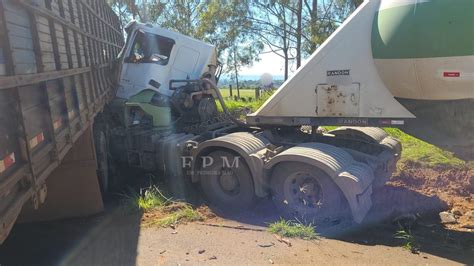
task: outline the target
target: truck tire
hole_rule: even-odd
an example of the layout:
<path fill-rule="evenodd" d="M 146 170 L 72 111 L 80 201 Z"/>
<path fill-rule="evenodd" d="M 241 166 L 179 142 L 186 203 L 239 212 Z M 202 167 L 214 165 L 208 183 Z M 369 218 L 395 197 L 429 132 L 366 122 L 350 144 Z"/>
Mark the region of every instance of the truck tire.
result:
<path fill-rule="evenodd" d="M 99 131 L 95 133 L 95 143 L 97 162 L 97 174 L 99 181 L 100 188 L 103 195 L 108 192 L 109 192 L 110 188 L 110 176 L 108 159 L 108 150 L 107 139 L 104 131 Z"/>
<path fill-rule="evenodd" d="M 241 158 L 230 152 L 224 151 L 214 151 L 208 155 L 213 161 L 212 165 L 205 167 L 201 166 L 201 173 L 200 178 L 202 190 L 209 201 L 213 204 L 223 209 L 243 209 L 251 207 L 254 203 L 256 197 L 252 177 L 249 169 L 244 160 L 238 159 L 238 165 L 233 164 L 235 158 Z"/>
<path fill-rule="evenodd" d="M 304 163 L 294 162 L 283 162 L 275 166 L 271 179 L 271 186 L 273 194 L 273 200 L 275 205 L 282 214 L 290 218 L 302 218 L 306 221 L 318 222 L 341 218 L 345 217 L 348 213 L 348 208 L 347 203 L 341 191 L 326 173 L 315 167 Z"/>

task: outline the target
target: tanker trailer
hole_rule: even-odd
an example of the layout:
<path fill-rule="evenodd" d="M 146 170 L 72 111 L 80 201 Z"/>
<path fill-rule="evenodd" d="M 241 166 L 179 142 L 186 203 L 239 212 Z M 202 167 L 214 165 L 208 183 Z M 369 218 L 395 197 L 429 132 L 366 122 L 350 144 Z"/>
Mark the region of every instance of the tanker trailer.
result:
<path fill-rule="evenodd" d="M 473 160 L 474 140 L 474 106 L 474 2 L 467 0 L 460 1 L 384 1 L 375 16 L 372 27 L 372 37 L 371 41 L 373 57 L 379 74 L 384 83 L 396 99 L 416 116 L 417 120 L 407 121 L 407 125 L 403 129 L 409 133 L 434 144 L 450 149 L 465 159 Z"/>
<path fill-rule="evenodd" d="M 469 0 L 450 1 L 434 0 L 408 0 L 398 1 L 384 0 L 382 1 L 365 1 L 308 60 L 306 64 L 297 71 L 294 76 L 284 83 L 273 97 L 248 119 L 249 123 L 258 124 L 283 124 L 287 123 L 321 125 L 347 124 L 363 126 L 371 125 L 384 126 L 400 126 L 405 131 L 429 142 L 452 150 L 464 158 L 472 157 L 472 148 L 474 144 L 474 113 L 473 109 L 474 87 L 474 2 Z M 402 121 L 397 118 L 415 118 Z"/>

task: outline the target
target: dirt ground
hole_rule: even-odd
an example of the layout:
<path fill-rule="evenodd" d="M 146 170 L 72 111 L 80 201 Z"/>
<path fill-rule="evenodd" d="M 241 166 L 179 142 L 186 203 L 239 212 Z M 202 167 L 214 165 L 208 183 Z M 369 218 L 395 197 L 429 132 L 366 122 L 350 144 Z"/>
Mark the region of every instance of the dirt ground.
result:
<path fill-rule="evenodd" d="M 462 231 L 473 232 L 474 226 L 474 169 L 470 168 L 459 169 L 433 168 L 422 167 L 414 163 L 404 165 L 404 169 L 392 177 L 384 192 L 387 197 L 381 196 L 384 201 L 379 204 L 388 206 L 390 202 L 396 202 L 393 206 L 403 213 L 417 213 L 426 214 L 431 213 L 436 214 L 443 210 L 450 212 L 456 219 L 456 223 L 444 225 L 449 228 Z"/>
<path fill-rule="evenodd" d="M 398 174 L 383 188 L 374 192 L 374 206 L 362 225 L 358 225 L 345 221 L 333 221 L 316 226 L 316 230 L 320 235 L 319 239 L 310 241 L 295 239 L 290 240 L 291 246 L 279 240 L 266 230 L 268 223 L 279 219 L 270 200 L 261 200 L 254 209 L 238 213 L 228 213 L 217 211 L 215 217 L 209 212 L 206 221 L 190 223 L 173 228 L 144 227 L 143 222 L 146 217 L 140 213 L 124 213 L 113 200 L 105 213 L 92 217 L 42 223 L 16 225 L 9 238 L 0 248 L 0 265 L 191 265 L 208 263 L 219 264 L 427 264 L 474 264 L 474 231 L 464 225 L 472 222 L 466 214 L 473 209 L 473 170 L 458 170 L 428 169 L 410 165 Z M 400 229 L 400 225 L 408 227 L 414 238 L 415 253 L 403 247 L 405 241 L 395 238 L 394 234 Z M 437 214 L 443 210 L 456 212 L 456 224 L 441 224 Z M 402 219 L 395 221 L 397 217 L 405 217 L 409 214 L 416 218 L 407 222 Z"/>

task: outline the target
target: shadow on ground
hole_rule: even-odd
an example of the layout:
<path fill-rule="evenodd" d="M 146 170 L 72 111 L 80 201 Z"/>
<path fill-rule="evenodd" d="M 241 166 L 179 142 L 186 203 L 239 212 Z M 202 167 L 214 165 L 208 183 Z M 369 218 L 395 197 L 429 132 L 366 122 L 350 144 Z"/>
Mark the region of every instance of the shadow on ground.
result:
<path fill-rule="evenodd" d="M 0 247 L 0 265 L 4 266 L 11 265 L 132 265 L 136 264 L 137 251 L 142 213 L 137 211 L 132 211 L 122 206 L 123 192 L 111 192 L 104 200 L 105 212 L 87 217 L 65 219 L 53 221 L 16 224 L 7 239 Z M 143 173 L 128 169 L 121 169 L 121 174 L 138 177 L 133 182 L 124 185 L 133 187 L 141 185 Z"/>
<path fill-rule="evenodd" d="M 57 221 L 26 224 L 17 224 L 8 238 L 0 248 L 0 265 L 7 265 L 134 265 L 136 260 L 138 240 L 140 232 L 141 213 L 136 212 L 124 215 L 118 206 L 108 207 L 106 212 L 102 214 L 84 218 L 69 219 Z"/>
<path fill-rule="evenodd" d="M 142 214 L 135 212 L 127 212 L 117 204 L 117 199 L 113 199 L 106 212 L 92 217 L 44 223 L 28 224 L 17 224 L 9 238 L 0 248 L 0 265 L 135 265 L 137 258 Z M 374 206 L 365 222 L 359 226 L 347 221 L 329 221 L 325 224 L 316 225 L 316 231 L 324 237 L 367 246 L 382 245 L 392 247 L 400 246 L 404 244 L 403 240 L 394 238 L 394 233 L 401 229 L 397 223 L 392 223 L 392 219 L 397 215 L 409 213 L 421 214 L 417 221 L 409 225 L 416 245 L 422 256 L 426 253 L 468 265 L 474 261 L 474 252 L 473 233 L 454 231 L 444 228 L 431 214 L 436 213 L 446 205 L 437 197 L 429 197 L 405 188 L 386 186 L 382 190 L 374 192 Z M 223 212 L 215 209 L 216 214 L 222 218 L 250 226 L 267 227 L 269 223 L 281 219 L 270 199 L 263 199 L 251 210 L 239 212 Z"/>
<path fill-rule="evenodd" d="M 356 224 L 351 221 L 328 221 L 324 223 L 315 225 L 317 233 L 323 237 L 369 246 L 378 245 L 383 245 L 391 247 L 402 247 L 406 242 L 402 239 L 395 238 L 394 234 L 401 229 L 408 230 L 414 238 L 413 244 L 419 252 L 430 254 L 468 265 L 474 261 L 474 233 L 447 229 L 441 223 L 437 214 L 448 207 L 438 196 L 427 196 L 406 188 L 387 185 L 373 193 L 373 207 L 362 224 Z M 214 212 L 220 217 L 241 223 L 255 226 L 266 227 L 271 223 L 281 219 L 270 199 L 262 199 L 253 209 L 236 213 L 213 208 Z M 395 222 L 394 219 L 408 214 L 412 217 L 416 217 L 416 220 L 402 220 Z"/>

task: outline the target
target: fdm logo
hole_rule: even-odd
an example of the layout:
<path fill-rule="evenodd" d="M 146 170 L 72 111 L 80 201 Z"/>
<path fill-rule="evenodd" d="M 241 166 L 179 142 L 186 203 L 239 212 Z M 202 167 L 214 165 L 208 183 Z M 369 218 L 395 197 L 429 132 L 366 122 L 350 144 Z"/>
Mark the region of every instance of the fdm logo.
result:
<path fill-rule="evenodd" d="M 213 176 L 217 176 L 234 175 L 234 170 L 240 167 L 240 156 L 233 157 L 233 161 L 224 156 L 216 158 L 209 156 L 202 156 L 199 158 L 202 163 L 200 169 L 196 169 L 197 171 L 191 170 L 194 158 L 191 156 L 181 156 L 182 162 L 182 169 L 188 169 L 187 172 L 188 175 Z"/>
<path fill-rule="evenodd" d="M 233 158 L 232 163 L 226 156 L 222 156 L 219 158 L 221 159 L 216 162 L 214 158 L 210 156 L 201 156 L 200 158 L 202 161 L 202 169 L 206 169 L 207 168 L 216 166 L 225 169 L 239 168 L 240 162 L 240 156 L 237 156 Z M 193 156 L 183 156 L 181 157 L 182 163 L 182 167 L 184 168 L 188 168 L 192 167 L 193 160 Z M 215 165 L 216 163 L 219 164 L 220 165 Z"/>

